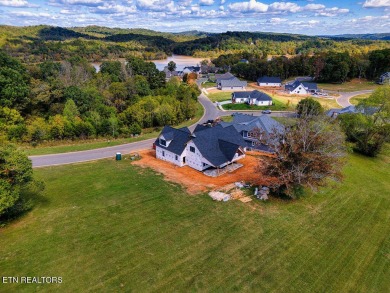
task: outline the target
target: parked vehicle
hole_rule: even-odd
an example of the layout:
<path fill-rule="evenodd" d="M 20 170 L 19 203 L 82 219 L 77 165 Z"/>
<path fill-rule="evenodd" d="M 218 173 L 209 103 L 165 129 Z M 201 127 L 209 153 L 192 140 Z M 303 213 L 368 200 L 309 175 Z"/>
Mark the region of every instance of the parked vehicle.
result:
<path fill-rule="evenodd" d="M 271 110 L 267 109 L 268 110 L 264 110 L 263 109 L 262 114 L 270 114 L 273 112 Z"/>

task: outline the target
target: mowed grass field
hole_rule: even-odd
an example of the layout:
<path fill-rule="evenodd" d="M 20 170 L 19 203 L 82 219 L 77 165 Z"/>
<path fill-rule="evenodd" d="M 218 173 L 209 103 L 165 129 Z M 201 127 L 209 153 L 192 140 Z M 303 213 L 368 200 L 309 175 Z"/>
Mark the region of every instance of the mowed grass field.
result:
<path fill-rule="evenodd" d="M 345 169 L 345 182 L 336 184 L 296 201 L 285 201 L 273 199 L 266 203 L 255 201 L 246 204 L 238 201 L 214 202 L 206 195 L 188 196 L 180 186 L 167 182 L 150 170 L 137 168 L 125 160 L 118 162 L 110 160 L 35 170 L 36 177 L 47 182 L 44 196 L 38 199 L 34 210 L 16 222 L 0 230 L 0 276 L 62 276 L 63 284 L 43 285 L 0 284 L 0 292 L 232 292 L 390 292 L 390 149 L 384 155 L 374 159 L 352 154 Z"/>
<path fill-rule="evenodd" d="M 381 86 L 372 81 L 369 81 L 365 79 L 352 79 L 352 80 L 341 84 L 335 83 L 336 84 L 326 83 L 318 83 L 318 88 L 328 90 L 332 91 L 349 92 L 365 90 L 374 90 Z"/>

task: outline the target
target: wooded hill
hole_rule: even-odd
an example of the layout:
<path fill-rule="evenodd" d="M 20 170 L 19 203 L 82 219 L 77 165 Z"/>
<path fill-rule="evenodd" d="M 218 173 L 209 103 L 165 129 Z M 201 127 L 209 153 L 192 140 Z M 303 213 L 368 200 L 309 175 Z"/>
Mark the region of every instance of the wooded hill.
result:
<path fill-rule="evenodd" d="M 200 57 L 217 57 L 224 54 L 234 54 L 248 52 L 264 58 L 268 55 L 282 55 L 309 54 L 322 53 L 331 50 L 337 52 L 348 52 L 354 54 L 366 54 L 373 50 L 390 48 L 390 42 L 385 40 L 371 40 L 365 35 L 360 39 L 358 35 L 351 36 L 325 37 L 320 37 L 290 34 L 254 32 L 230 32 L 213 34 L 195 31 L 179 33 L 168 33 L 142 29 L 111 28 L 96 26 L 66 28 L 42 25 L 25 27 L 0 26 L 0 47 L 10 55 L 19 58 L 24 62 L 60 61 L 66 59 L 76 54 L 91 61 L 97 61 L 104 59 L 126 58 L 130 55 L 142 58 L 146 60 L 155 59 L 163 59 L 172 53 Z"/>

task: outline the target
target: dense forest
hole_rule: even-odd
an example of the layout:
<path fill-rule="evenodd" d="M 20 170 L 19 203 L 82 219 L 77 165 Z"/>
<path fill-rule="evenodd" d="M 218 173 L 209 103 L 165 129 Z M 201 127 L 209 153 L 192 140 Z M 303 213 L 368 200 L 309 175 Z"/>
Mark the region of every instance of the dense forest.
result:
<path fill-rule="evenodd" d="M 59 62 L 47 61 L 37 64 L 25 66 L 16 59 L 0 51 L 0 139 L 37 144 L 44 140 L 88 138 L 100 136 L 127 136 L 141 133 L 142 129 L 171 124 L 176 124 L 194 117 L 197 109 L 197 98 L 200 93 L 196 85 L 183 84 L 178 78 L 165 83 L 165 74 L 157 70 L 154 64 L 135 57 L 128 57 L 126 67 L 120 61 L 107 61 L 102 63 L 101 70 L 98 74 L 86 59 L 75 57 Z"/>

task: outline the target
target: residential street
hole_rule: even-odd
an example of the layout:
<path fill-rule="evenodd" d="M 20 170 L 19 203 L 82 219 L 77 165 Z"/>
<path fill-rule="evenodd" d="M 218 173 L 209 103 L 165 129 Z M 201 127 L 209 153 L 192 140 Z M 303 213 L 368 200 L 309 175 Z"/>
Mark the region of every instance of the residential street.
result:
<path fill-rule="evenodd" d="M 344 108 L 353 105 L 348 101 L 352 98 L 359 95 L 364 94 L 371 93 L 374 91 L 372 90 L 362 90 L 364 91 L 348 92 L 332 92 L 334 93 L 338 93 L 341 95 L 336 100 L 339 105 Z"/>
<path fill-rule="evenodd" d="M 29 157 L 32 161 L 34 168 L 59 165 L 69 164 L 107 158 L 114 158 L 116 153 L 120 152 L 123 154 L 151 148 L 155 139 L 149 139 L 147 140 L 115 146 L 91 150 L 68 153 L 37 156 L 31 156 Z M 239 111 L 224 111 L 217 109 L 216 105 L 212 102 L 202 93 L 199 97 L 199 101 L 203 106 L 205 110 L 202 118 L 190 127 L 190 131 L 194 129 L 198 123 L 202 123 L 208 120 L 213 120 L 218 117 L 223 116 L 227 116 Z M 279 112 L 275 113 L 272 113 L 271 116 L 291 116 L 295 114 L 292 112 Z M 261 115 L 261 111 L 246 111 L 241 113 L 257 115 Z"/>

